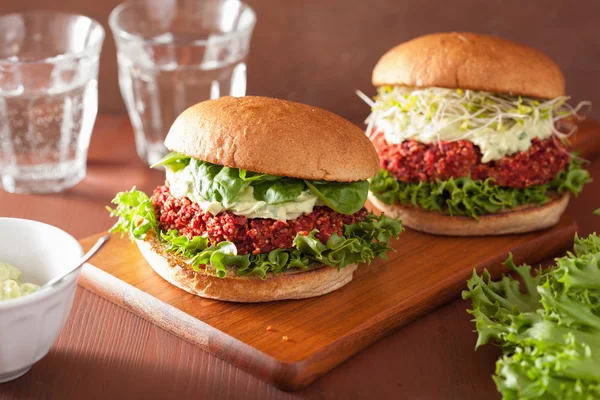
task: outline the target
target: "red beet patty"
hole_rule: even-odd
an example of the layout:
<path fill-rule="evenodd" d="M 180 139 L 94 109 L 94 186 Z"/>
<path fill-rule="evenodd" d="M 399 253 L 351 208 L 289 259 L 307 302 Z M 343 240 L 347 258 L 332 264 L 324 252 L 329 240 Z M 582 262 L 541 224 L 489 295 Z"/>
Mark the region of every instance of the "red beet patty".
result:
<path fill-rule="evenodd" d="M 229 241 L 235 243 L 239 254 L 253 254 L 266 253 L 277 248 L 292 248 L 293 240 L 298 233 L 307 234 L 315 228 L 320 232 L 315 235 L 321 242 L 325 243 L 334 232 L 342 236 L 344 226 L 363 220 L 367 214 L 367 210 L 363 207 L 360 211 L 351 215 L 340 214 L 326 207 L 315 207 L 311 213 L 302 215 L 296 219 L 287 221 L 281 221 L 261 218 L 251 219 L 228 212 L 222 212 L 216 215 L 203 211 L 197 203 L 191 202 L 188 198 L 174 197 L 167 186 L 161 186 L 155 189 L 152 199 L 153 205 L 159 219 L 160 228 L 165 231 L 175 229 L 191 238 L 200 235 L 207 233 L 209 239 L 212 244 L 224 241 Z"/>
<path fill-rule="evenodd" d="M 397 145 L 388 144 L 385 140 L 383 134 L 377 134 L 373 141 L 379 155 L 381 167 L 389 171 L 400 181 L 412 183 L 424 181 L 447 180 L 452 177 L 470 176 L 473 180 L 484 180 L 492 177 L 497 185 L 507 187 L 521 188 L 548 183 L 560 172 L 565 169 L 569 161 L 568 151 L 560 141 L 554 137 L 544 140 L 534 139 L 531 146 L 527 151 L 519 153 L 486 163 L 481 162 L 482 155 L 479 147 L 466 140 L 428 144 L 421 143 L 414 140 L 405 141 Z"/>

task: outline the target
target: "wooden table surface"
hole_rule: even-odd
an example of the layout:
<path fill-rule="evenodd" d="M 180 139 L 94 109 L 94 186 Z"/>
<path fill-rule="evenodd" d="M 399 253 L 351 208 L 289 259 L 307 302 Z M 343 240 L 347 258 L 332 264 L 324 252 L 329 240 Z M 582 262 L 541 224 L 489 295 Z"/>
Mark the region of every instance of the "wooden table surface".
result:
<path fill-rule="evenodd" d="M 230 398 L 259 399 L 315 398 L 490 399 L 499 398 L 491 378 L 499 351 L 490 345 L 473 352 L 476 336 L 465 309 L 470 305 L 465 301 L 457 300 L 397 331 L 346 362 L 300 392 L 288 393 L 278 390 L 80 287 L 69 320 L 50 353 L 20 379 L 0 385 L 0 399 L 23 399 L 164 398 L 183 399 L 188 398 L 217 399 Z M 135 185 L 141 190 L 150 191 L 164 179 L 164 173 L 148 170 L 135 153 L 132 133 L 126 116 L 103 116 L 98 118 L 92 140 L 86 179 L 75 188 L 57 195 L 10 195 L 0 191 L 1 215 L 34 219 L 55 225 L 80 238 L 108 229 L 112 222 L 104 208 L 116 192 Z M 570 203 L 568 211 L 578 222 L 581 234 L 588 234 L 600 226 L 600 217 L 592 217 L 592 211 L 600 206 L 600 161 L 595 161 L 588 167 L 596 182 L 587 186 L 582 195 Z M 582 129 L 597 129 L 592 122 Z"/>

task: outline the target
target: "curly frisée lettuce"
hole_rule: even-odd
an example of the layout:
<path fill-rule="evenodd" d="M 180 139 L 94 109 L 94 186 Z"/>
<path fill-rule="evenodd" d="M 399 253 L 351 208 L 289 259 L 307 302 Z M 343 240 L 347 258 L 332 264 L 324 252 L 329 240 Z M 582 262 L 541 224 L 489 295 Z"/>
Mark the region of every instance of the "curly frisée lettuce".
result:
<path fill-rule="evenodd" d="M 134 187 L 129 191 L 119 192 L 111 202 L 116 205 L 115 209 L 111 209 L 108 205 L 106 208 L 110 213 L 111 217 L 118 217 L 117 221 L 109 231 L 112 232 L 120 232 L 128 235 L 133 239 L 145 239 L 148 231 L 156 233 L 159 231 L 158 223 L 151 199 L 143 192 L 138 190 Z"/>
<path fill-rule="evenodd" d="M 586 238 L 575 237 L 574 252 L 556 260 L 556 264 L 544 272 L 538 270 L 533 276 L 529 265 L 516 266 L 510 257 L 505 263 L 520 279 L 504 276 L 495 283 L 486 270 L 481 277 L 474 272 L 468 283 L 468 290 L 463 291 L 463 298 L 472 300 L 472 309 L 468 312 L 473 315 L 479 337 L 476 348 L 491 341 L 500 345 L 504 355 L 497 361 L 494 380 L 504 399 L 600 399 L 600 237 L 593 234 Z M 519 279 L 524 283 L 525 291 L 521 289 Z"/>
<path fill-rule="evenodd" d="M 411 183 L 400 182 L 388 171 L 382 170 L 370 181 L 370 189 L 375 196 L 383 202 L 390 205 L 395 203 L 408 204 L 430 211 L 437 211 L 451 215 L 466 216 L 476 219 L 480 216 L 526 204 L 543 204 L 550 201 L 549 194 L 556 192 L 561 194 L 567 191 L 577 195 L 581 192 L 583 185 L 591 181 L 589 173 L 581 167 L 581 163 L 576 158 L 572 158 L 566 170 L 561 172 L 549 184 L 532 186 L 524 189 L 511 188 L 494 185 L 493 179 L 489 178 L 485 180 L 473 180 L 467 176 L 443 181 Z"/>
<path fill-rule="evenodd" d="M 162 166 L 175 172 L 188 168 L 192 178 L 193 189 L 204 201 L 221 203 L 226 209 L 244 194 L 248 186 L 252 186 L 252 192 L 256 201 L 264 201 L 267 205 L 279 204 L 294 201 L 305 191 L 309 191 L 331 209 L 342 214 L 353 214 L 362 208 L 367 198 L 368 192 L 368 181 L 344 182 L 316 181 L 282 177 L 252 172 L 240 169 L 217 165 L 191 158 L 181 154 L 173 152 L 151 167 Z"/>
<path fill-rule="evenodd" d="M 398 237 L 403 228 L 398 220 L 370 214 L 363 221 L 344 226 L 344 236 L 333 234 L 324 245 L 315 236 L 318 230 L 314 230 L 307 235 L 297 235 L 293 242 L 294 249 L 275 249 L 268 253 L 255 255 L 251 254 L 243 255 L 237 254 L 237 248 L 233 243 L 225 241 L 212 245 L 206 236 L 196 236 L 191 239 L 173 230 L 166 232 L 160 230 L 150 198 L 144 193 L 133 188 L 129 191 L 118 193 L 111 202 L 117 206 L 113 209 L 106 207 L 113 217 L 118 217 L 117 221 L 110 231 L 128 234 L 133 239 L 145 239 L 149 232 L 154 235 L 164 244 L 166 251 L 180 255 L 187 259 L 192 268 L 197 269 L 208 265 L 214 268 L 218 277 L 226 277 L 228 268 L 234 268 L 238 275 L 258 275 L 265 279 L 268 273 L 280 273 L 293 268 L 307 269 L 312 263 L 320 263 L 340 269 L 352 263 L 369 263 L 377 256 L 385 258 L 385 253 L 392 249 L 389 245 L 390 239 Z"/>

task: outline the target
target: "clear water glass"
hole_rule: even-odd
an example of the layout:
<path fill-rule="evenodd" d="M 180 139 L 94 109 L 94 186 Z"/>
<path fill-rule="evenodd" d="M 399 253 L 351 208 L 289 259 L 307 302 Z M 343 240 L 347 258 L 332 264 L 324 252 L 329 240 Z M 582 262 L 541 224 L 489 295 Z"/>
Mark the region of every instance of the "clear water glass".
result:
<path fill-rule="evenodd" d="M 104 38 L 104 30 L 99 23 L 87 17 L 68 13 L 33 11 L 0 16 L 0 172 L 2 187 L 7 191 L 17 193 L 38 193 L 57 192 L 75 185 L 85 177 L 87 154 L 91 135 L 97 112 L 97 83 L 99 56 Z"/>
<path fill-rule="evenodd" d="M 170 126 L 178 115 L 188 107 L 202 101 L 227 95 L 244 96 L 246 91 L 246 62 L 249 51 L 251 37 L 256 20 L 255 12 L 246 3 L 236 0 L 142 0 L 123 3 L 114 9 L 109 18 L 109 24 L 116 40 L 119 71 L 119 85 L 134 129 L 137 153 L 147 164 L 153 164 L 168 152 L 163 143 Z"/>

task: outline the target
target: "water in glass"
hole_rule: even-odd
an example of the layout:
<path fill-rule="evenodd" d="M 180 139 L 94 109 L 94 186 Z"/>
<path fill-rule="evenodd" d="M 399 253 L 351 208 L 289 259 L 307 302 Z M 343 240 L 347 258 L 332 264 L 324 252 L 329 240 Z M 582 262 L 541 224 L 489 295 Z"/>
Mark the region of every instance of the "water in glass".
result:
<path fill-rule="evenodd" d="M 97 82 L 99 54 L 104 36 L 104 31 L 98 23 L 86 17 L 65 13 L 37 11 L 0 16 L 0 174 L 2 187 L 9 192 L 23 193 L 40 192 L 57 192 L 75 185 L 85 177 L 88 146 L 98 107 L 98 86 Z"/>
<path fill-rule="evenodd" d="M 246 63 L 251 35 L 255 20 L 254 12 L 245 4 L 237 0 L 201 0 L 193 2 L 179 1 L 159 4 L 151 0 L 123 3 L 111 13 L 110 23 L 117 44 L 120 88 L 134 129 L 137 152 L 140 158 L 149 164 L 153 164 L 162 158 L 168 151 L 162 143 L 176 117 L 187 108 L 202 101 L 227 95 L 244 96 L 246 91 Z"/>

